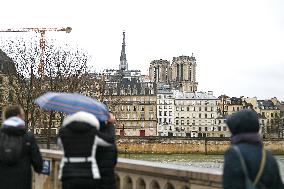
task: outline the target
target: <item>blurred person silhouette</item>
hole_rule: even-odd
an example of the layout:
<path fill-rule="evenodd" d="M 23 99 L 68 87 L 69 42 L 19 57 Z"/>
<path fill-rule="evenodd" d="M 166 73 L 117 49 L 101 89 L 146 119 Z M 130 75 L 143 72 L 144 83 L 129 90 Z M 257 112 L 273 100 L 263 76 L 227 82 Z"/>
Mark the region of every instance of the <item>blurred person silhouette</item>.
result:
<path fill-rule="evenodd" d="M 270 152 L 265 150 L 263 146 L 261 137 L 259 134 L 260 127 L 257 113 L 253 110 L 245 109 L 234 114 L 229 117 L 226 122 L 232 135 L 231 138 L 231 145 L 229 149 L 225 152 L 224 159 L 225 159 L 223 171 L 223 189 L 242 189 L 246 188 L 271 189 L 283 189 L 284 187 L 281 179 L 277 162 Z"/>
<path fill-rule="evenodd" d="M 59 177 L 62 182 L 62 189 L 93 189 L 100 188 L 100 182 L 103 177 L 101 176 L 105 174 L 105 172 L 100 170 L 100 165 L 96 158 L 98 153 L 97 150 L 98 146 L 111 147 L 114 142 L 111 136 L 106 132 L 100 132 L 100 123 L 98 119 L 93 114 L 81 111 L 66 117 L 63 122 L 62 127 L 59 132 L 59 136 L 58 143 L 62 147 L 64 155 L 61 161 Z"/>
<path fill-rule="evenodd" d="M 96 159 L 98 164 L 101 175 L 101 179 L 99 181 L 99 187 L 97 188 L 104 189 L 116 189 L 115 170 L 114 171 L 117 161 L 117 149 L 115 141 L 115 127 L 114 125 L 116 121 L 115 117 L 111 112 L 109 118 L 107 122 L 100 122 L 100 129 L 98 135 L 100 137 L 105 139 L 113 145 L 107 146 L 98 146 L 96 155 Z"/>
<path fill-rule="evenodd" d="M 7 189 L 32 189 L 32 167 L 35 172 L 39 173 L 42 171 L 43 161 L 37 144 L 33 133 L 27 131 L 24 120 L 25 116 L 22 107 L 13 105 L 7 108 L 3 115 L 5 119 L 2 125 L 0 132 L 0 188 Z"/>

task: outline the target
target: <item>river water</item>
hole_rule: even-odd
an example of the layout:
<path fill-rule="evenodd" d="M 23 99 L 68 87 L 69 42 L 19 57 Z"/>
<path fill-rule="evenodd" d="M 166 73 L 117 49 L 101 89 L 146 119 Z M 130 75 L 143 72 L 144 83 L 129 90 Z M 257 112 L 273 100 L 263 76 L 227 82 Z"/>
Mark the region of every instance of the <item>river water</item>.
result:
<path fill-rule="evenodd" d="M 211 155 L 191 154 L 125 154 L 120 154 L 119 156 L 133 159 L 137 159 L 151 161 L 155 161 L 163 163 L 175 164 L 187 166 L 197 167 L 204 168 L 217 169 L 222 170 L 223 166 L 224 158 L 223 160 L 223 155 Z M 276 160 L 277 159 L 282 177 L 284 177 L 284 156 L 275 156 Z"/>

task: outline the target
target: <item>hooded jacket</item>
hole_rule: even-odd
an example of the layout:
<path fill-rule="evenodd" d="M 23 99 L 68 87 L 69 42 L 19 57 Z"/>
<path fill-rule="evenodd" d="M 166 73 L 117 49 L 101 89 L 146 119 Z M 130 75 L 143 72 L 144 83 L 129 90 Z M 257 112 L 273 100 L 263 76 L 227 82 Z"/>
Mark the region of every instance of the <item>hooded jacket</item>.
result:
<path fill-rule="evenodd" d="M 12 119 L 8 119 L 3 123 L 3 127 L 0 131 L 8 135 L 21 136 L 24 138 L 24 148 L 23 152 L 22 157 L 16 164 L 12 165 L 7 165 L 1 162 L 0 163 L 0 188 L 7 189 L 32 189 L 32 166 L 34 171 L 40 173 L 42 169 L 42 163 L 43 165 L 42 157 L 40 153 L 39 149 L 34 136 L 32 133 L 26 131 L 22 120 L 15 121 L 14 117 Z"/>
<path fill-rule="evenodd" d="M 255 111 L 251 110 L 243 110 L 236 113 L 229 117 L 227 121 L 227 124 L 232 134 L 232 139 L 233 145 L 236 145 L 239 149 L 244 159 L 248 172 L 251 181 L 254 181 L 259 170 L 262 157 L 262 145 L 261 140 L 258 133 L 259 129 L 259 124 L 257 115 Z M 241 165 L 240 160 L 236 152 L 233 148 L 229 148 L 225 153 L 224 157 L 225 161 L 224 163 L 223 178 L 223 189 L 245 189 L 245 176 Z M 260 189 L 284 189 L 279 170 L 278 165 L 275 159 L 270 152 L 266 151 L 266 160 L 263 172 L 258 183 L 257 183 L 256 187 Z"/>
<path fill-rule="evenodd" d="M 61 161 L 59 177 L 62 181 L 70 179 L 78 178 L 91 179 L 100 179 L 101 175 L 95 158 L 97 146 L 107 146 L 111 145 L 97 135 L 97 132 L 99 128 L 99 122 L 95 116 L 89 113 L 85 112 L 78 112 L 67 117 L 64 121 L 62 127 L 59 132 L 59 142 L 62 146 L 64 154 L 64 156 Z"/>

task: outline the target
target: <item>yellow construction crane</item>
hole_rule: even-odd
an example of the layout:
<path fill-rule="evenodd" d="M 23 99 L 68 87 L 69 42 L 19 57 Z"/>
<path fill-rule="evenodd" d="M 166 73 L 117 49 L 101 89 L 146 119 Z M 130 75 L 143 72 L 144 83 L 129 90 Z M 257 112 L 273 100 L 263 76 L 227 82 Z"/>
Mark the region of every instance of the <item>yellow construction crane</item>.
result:
<path fill-rule="evenodd" d="M 40 47 L 41 51 L 40 60 L 40 64 L 38 70 L 41 76 L 45 75 L 44 74 L 45 60 L 44 56 L 45 52 L 45 41 L 46 43 L 45 37 L 45 33 L 49 31 L 65 31 L 66 33 L 70 33 L 72 29 L 71 27 L 68 27 L 64 28 L 25 28 L 13 29 L 9 29 L 1 30 L 0 28 L 0 32 L 34 32 L 39 33 L 41 34 L 40 39 Z"/>

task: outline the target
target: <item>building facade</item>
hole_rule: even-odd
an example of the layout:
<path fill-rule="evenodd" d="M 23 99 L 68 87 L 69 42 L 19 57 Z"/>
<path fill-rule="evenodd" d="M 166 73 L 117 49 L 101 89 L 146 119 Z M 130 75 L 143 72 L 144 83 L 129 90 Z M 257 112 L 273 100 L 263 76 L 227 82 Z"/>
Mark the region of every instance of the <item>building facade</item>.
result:
<path fill-rule="evenodd" d="M 175 131 L 174 119 L 174 95 L 173 91 L 170 90 L 170 86 L 168 85 L 159 85 L 157 91 L 157 135 L 162 136 L 173 136 L 173 132 Z"/>

